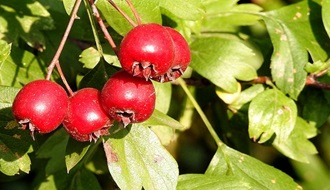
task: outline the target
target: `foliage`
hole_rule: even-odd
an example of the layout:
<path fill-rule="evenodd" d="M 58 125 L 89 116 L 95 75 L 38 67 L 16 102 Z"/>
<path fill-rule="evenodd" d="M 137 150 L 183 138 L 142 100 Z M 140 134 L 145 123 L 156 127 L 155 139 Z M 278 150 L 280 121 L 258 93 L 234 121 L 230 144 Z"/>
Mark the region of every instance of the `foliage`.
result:
<path fill-rule="evenodd" d="M 183 77 L 171 83 L 154 83 L 157 96 L 156 109 L 151 118 L 142 123 L 130 125 L 123 130 L 117 124 L 110 129 L 110 135 L 90 143 L 80 143 L 70 138 L 62 128 L 50 134 L 39 135 L 34 142 L 28 132 L 20 129 L 11 112 L 11 105 L 19 89 L 28 82 L 45 77 L 49 65 L 57 49 L 76 1 L 72 0 L 55 1 L 51 0 L 0 1 L 0 172 L 0 188 L 12 188 L 16 184 L 28 185 L 28 189 L 124 189 L 299 189 L 325 189 L 330 183 L 328 179 L 330 159 L 330 138 L 328 118 L 330 113 L 330 68 L 330 0 L 303 0 L 297 3 L 281 0 L 262 3 L 243 3 L 237 0 L 131 0 L 143 23 L 157 23 L 177 29 L 188 40 L 193 60 Z M 89 87 L 100 89 L 110 76 L 120 68 L 118 58 L 105 39 L 94 17 L 88 0 L 83 0 L 68 40 L 59 59 L 66 78 L 74 90 Z M 107 0 L 98 0 L 95 4 L 107 24 L 107 28 L 117 45 L 132 26 Z M 126 1 L 113 0 L 134 22 L 135 17 Z M 51 79 L 63 84 L 56 71 Z"/>

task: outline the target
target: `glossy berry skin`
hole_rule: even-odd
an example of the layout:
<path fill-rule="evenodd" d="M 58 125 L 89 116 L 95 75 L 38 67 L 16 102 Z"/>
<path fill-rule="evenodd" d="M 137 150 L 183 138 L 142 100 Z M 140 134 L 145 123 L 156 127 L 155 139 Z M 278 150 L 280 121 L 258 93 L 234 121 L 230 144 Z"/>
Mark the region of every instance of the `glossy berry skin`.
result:
<path fill-rule="evenodd" d="M 142 77 L 149 79 L 155 78 L 162 75 L 166 73 L 171 66 L 173 62 L 174 57 L 173 44 L 172 40 L 168 32 L 160 24 L 143 24 L 136 27 L 131 30 L 123 39 L 120 46 L 119 55 L 119 59 L 123 69 L 135 76 Z"/>
<path fill-rule="evenodd" d="M 177 31 L 169 27 L 164 27 L 170 35 L 173 41 L 174 47 L 174 59 L 171 67 L 166 74 L 159 77 L 156 80 L 160 82 L 165 82 L 172 81 L 176 79 L 182 75 L 185 71 L 190 63 L 191 59 L 191 54 L 190 49 L 188 44 L 182 35 Z"/>
<path fill-rule="evenodd" d="M 123 70 L 120 70 L 111 77 L 104 86 L 101 92 L 101 103 L 104 109 L 108 114 L 111 117 L 118 121 L 122 122 L 126 126 L 130 123 L 136 123 L 144 121 L 148 119 L 152 114 L 154 110 L 156 96 L 154 87 L 151 81 L 147 81 L 142 78 L 134 77 L 130 74 Z"/>
<path fill-rule="evenodd" d="M 74 95 L 69 98 L 69 105 L 67 114 L 63 122 L 64 127 L 71 136 L 78 141 L 95 141 L 102 135 L 108 134 L 108 130 L 113 123 L 111 119 L 107 115 L 100 105 L 100 91 L 96 89 L 92 88 L 84 88 L 74 93 Z"/>
<path fill-rule="evenodd" d="M 68 106 L 68 97 L 65 90 L 61 86 L 56 83 L 46 80 L 36 80 L 25 85 L 19 92 L 15 98 L 12 106 L 12 110 L 13 114 L 17 121 L 21 124 L 23 129 L 29 128 L 33 137 L 34 132 L 44 133 L 48 133 L 56 129 L 62 122 L 65 116 Z"/>

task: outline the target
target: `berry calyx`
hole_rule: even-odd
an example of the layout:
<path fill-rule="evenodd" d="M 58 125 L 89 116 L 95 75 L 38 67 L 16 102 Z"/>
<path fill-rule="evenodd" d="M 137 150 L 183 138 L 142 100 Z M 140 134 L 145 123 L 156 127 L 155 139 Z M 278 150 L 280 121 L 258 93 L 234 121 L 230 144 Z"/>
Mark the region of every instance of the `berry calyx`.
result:
<path fill-rule="evenodd" d="M 170 35 L 173 41 L 174 47 L 174 59 L 170 69 L 169 69 L 167 73 L 161 76 L 157 77 L 157 79 L 154 79 L 160 82 L 164 82 L 173 81 L 182 75 L 185 71 L 190 63 L 191 59 L 191 54 L 190 49 L 188 44 L 182 35 L 177 31 L 172 28 L 168 27 L 164 27 L 168 32 Z"/>
<path fill-rule="evenodd" d="M 154 87 L 151 81 L 147 81 L 142 78 L 134 77 L 125 71 L 124 70 L 120 70 L 112 76 L 110 78 L 104 86 L 101 92 L 101 103 L 104 109 L 108 114 L 111 117 L 118 121 L 122 122 L 126 126 L 130 123 L 136 123 L 144 121 L 148 119 L 152 114 L 154 110 L 156 97 Z"/>
<path fill-rule="evenodd" d="M 84 88 L 74 93 L 74 95 L 69 98 L 69 104 L 68 111 L 64 119 L 63 124 L 66 130 L 72 137 L 78 141 L 96 141 L 101 135 L 105 135 L 109 134 L 108 130 L 113 123 L 113 122 L 107 115 L 103 109 L 100 104 L 100 93 L 97 89 L 91 88 Z"/>
<path fill-rule="evenodd" d="M 173 44 L 171 37 L 167 31 L 161 25 L 152 23 L 153 24 L 143 24 L 136 27 L 131 30 L 123 39 L 120 46 L 119 55 L 119 59 L 123 69 L 130 73 L 134 76 L 143 77 L 147 79 L 155 78 L 161 75 L 165 74 L 172 65 L 174 57 Z"/>
<path fill-rule="evenodd" d="M 56 129 L 62 122 L 65 116 L 68 106 L 68 97 L 65 90 L 61 86 L 56 83 L 52 82 L 48 80 L 38 80 L 31 82 L 24 86 L 15 97 L 12 107 L 12 111 L 15 118 L 21 125 L 23 129 L 29 129 L 33 138 L 34 132 L 43 133 L 48 133 Z"/>

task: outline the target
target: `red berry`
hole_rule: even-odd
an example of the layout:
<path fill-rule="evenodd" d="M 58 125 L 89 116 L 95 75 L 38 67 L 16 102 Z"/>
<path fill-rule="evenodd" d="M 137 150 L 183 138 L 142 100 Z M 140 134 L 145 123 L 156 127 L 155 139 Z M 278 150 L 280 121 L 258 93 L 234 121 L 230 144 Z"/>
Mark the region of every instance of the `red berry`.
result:
<path fill-rule="evenodd" d="M 97 89 L 91 88 L 85 88 L 75 92 L 73 96 L 69 98 L 69 106 L 67 114 L 63 122 L 63 124 L 68 133 L 75 139 L 79 141 L 89 141 L 93 140 L 95 141 L 102 135 L 108 134 L 108 130 L 113 123 L 102 108 L 100 104 L 100 93 Z"/>
<path fill-rule="evenodd" d="M 174 58 L 173 42 L 168 32 L 164 28 L 163 26 L 156 24 L 144 24 L 136 27 L 129 32 L 123 39 L 120 46 L 119 55 L 119 59 L 123 69 L 135 76 L 142 77 L 148 79 L 157 77 L 166 73 L 171 66 Z"/>
<path fill-rule="evenodd" d="M 15 98 L 12 107 L 13 114 L 17 121 L 21 124 L 23 129 L 29 128 L 33 137 L 34 131 L 41 133 L 48 133 L 56 129 L 62 122 L 65 116 L 67 110 L 68 104 L 68 97 L 65 90 L 61 86 L 56 83 L 46 80 L 36 80 L 25 85 L 19 92 Z"/>
<path fill-rule="evenodd" d="M 136 123 L 144 121 L 148 119 L 152 115 L 155 105 L 155 90 L 153 85 L 151 81 L 147 81 L 141 78 L 134 77 L 125 71 L 121 70 L 113 75 L 107 82 L 103 88 L 101 92 L 101 102 L 104 109 L 108 114 L 108 115 L 116 120 L 124 123 L 124 127 L 130 123 Z"/>
<path fill-rule="evenodd" d="M 165 82 L 172 81 L 176 79 L 182 75 L 187 68 L 191 60 L 191 54 L 190 49 L 188 44 L 184 38 L 180 33 L 173 29 L 169 27 L 164 27 L 169 33 L 173 41 L 174 47 L 174 58 L 173 63 L 167 74 L 161 76 L 154 80 L 156 80 L 160 82 Z"/>

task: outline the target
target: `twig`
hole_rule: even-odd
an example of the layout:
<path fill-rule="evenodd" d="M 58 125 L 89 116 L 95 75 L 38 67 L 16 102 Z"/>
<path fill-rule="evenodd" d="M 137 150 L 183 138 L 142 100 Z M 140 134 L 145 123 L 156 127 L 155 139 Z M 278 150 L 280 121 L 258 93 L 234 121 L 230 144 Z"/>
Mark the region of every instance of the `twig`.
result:
<path fill-rule="evenodd" d="M 92 8 L 93 13 L 106 39 L 109 43 L 110 45 L 113 49 L 116 54 L 118 53 L 118 51 L 117 47 L 108 31 L 101 17 L 100 16 L 99 12 L 94 3 L 94 0 L 89 0 L 90 4 Z"/>
<path fill-rule="evenodd" d="M 141 25 L 142 24 L 140 16 L 139 17 L 138 13 L 132 3 L 131 0 L 126 0 L 126 1 L 134 15 L 136 20 L 137 20 L 138 25 Z"/>
<path fill-rule="evenodd" d="M 206 126 L 211 135 L 215 141 L 218 147 L 222 146 L 224 144 L 219 137 L 209 121 L 199 105 L 193 96 L 190 92 L 185 82 L 182 78 L 178 78 L 177 80 L 184 91 L 188 97 L 198 113 Z"/>
<path fill-rule="evenodd" d="M 312 75 L 313 76 L 308 76 L 306 79 L 305 85 L 306 84 L 308 86 L 310 86 L 323 89 L 326 90 L 330 90 L 330 84 L 326 83 L 324 83 L 320 82 L 314 79 L 316 78 Z"/>
<path fill-rule="evenodd" d="M 63 72 L 62 71 L 59 61 L 56 61 L 56 67 L 59 74 L 62 80 L 62 81 L 66 88 L 70 96 L 73 96 L 73 92 L 66 79 Z"/>
<path fill-rule="evenodd" d="M 138 26 L 137 25 L 129 16 L 128 18 L 128 15 L 123 12 L 112 0 L 108 0 L 108 1 L 121 15 L 134 27 Z"/>
<path fill-rule="evenodd" d="M 57 50 L 49 66 L 48 67 L 48 71 L 46 76 L 46 80 L 50 80 L 51 75 L 55 66 L 58 61 L 59 58 L 61 54 L 67 39 L 72 27 L 74 20 L 78 18 L 77 15 L 78 10 L 82 0 L 77 0 L 74 6 L 73 10 L 71 14 L 70 19 L 64 34 Z"/>

